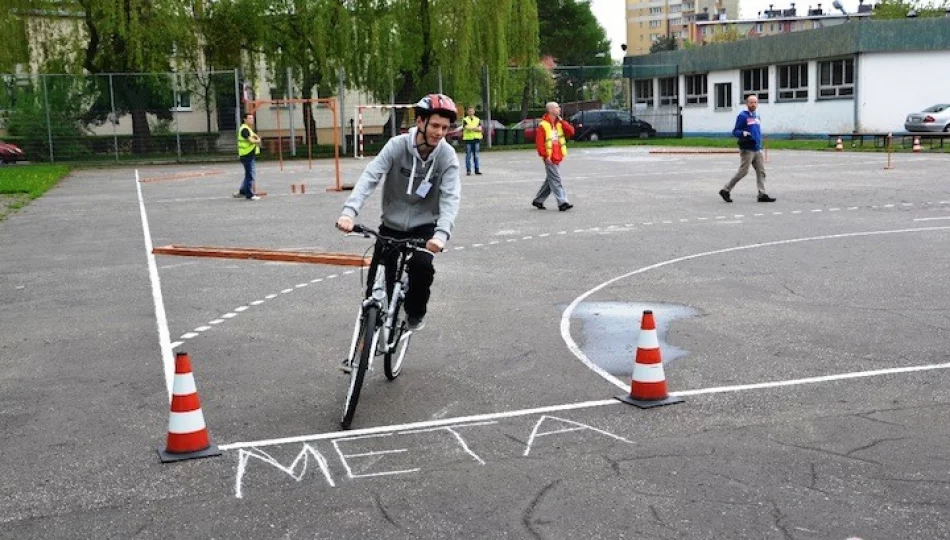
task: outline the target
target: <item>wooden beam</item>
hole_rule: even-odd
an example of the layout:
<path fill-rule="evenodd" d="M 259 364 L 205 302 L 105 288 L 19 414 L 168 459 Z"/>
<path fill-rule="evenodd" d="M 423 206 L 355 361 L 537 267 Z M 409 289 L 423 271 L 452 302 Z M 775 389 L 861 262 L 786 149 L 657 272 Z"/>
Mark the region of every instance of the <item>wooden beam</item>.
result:
<path fill-rule="evenodd" d="M 172 244 L 153 248 L 153 253 L 159 255 L 166 255 L 236 259 L 259 260 L 350 266 L 369 266 L 370 258 L 354 254 L 322 252 L 304 252 L 271 250 L 252 248 L 217 247 L 205 246 L 185 246 Z"/>

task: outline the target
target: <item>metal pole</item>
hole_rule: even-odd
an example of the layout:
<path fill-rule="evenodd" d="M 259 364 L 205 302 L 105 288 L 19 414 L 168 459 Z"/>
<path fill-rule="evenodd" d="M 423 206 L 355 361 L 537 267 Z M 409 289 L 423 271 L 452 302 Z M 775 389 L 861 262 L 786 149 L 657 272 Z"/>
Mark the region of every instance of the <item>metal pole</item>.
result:
<path fill-rule="evenodd" d="M 485 101 L 484 108 L 486 116 L 486 123 L 488 127 L 489 136 L 488 137 L 487 148 L 492 149 L 492 138 L 491 136 L 492 132 L 490 90 L 490 75 L 487 66 L 483 66 L 485 95 Z"/>
<path fill-rule="evenodd" d="M 48 137 L 50 163 L 55 162 L 53 148 L 53 141 L 50 116 L 48 96 L 48 92 L 46 83 L 46 79 L 44 75 L 40 75 L 44 92 L 45 115 L 46 117 Z"/>
<path fill-rule="evenodd" d="M 172 74 L 173 98 L 173 117 L 175 125 L 176 139 L 176 150 L 178 159 L 181 160 L 182 154 L 180 132 L 178 118 L 178 111 L 180 103 L 180 97 L 177 82 L 178 81 L 177 74 Z"/>
<path fill-rule="evenodd" d="M 338 94 L 339 122 L 340 130 L 345 124 L 345 88 L 346 76 L 344 68 L 340 67 L 339 70 L 339 89 Z M 341 153 L 345 155 L 347 152 L 347 143 L 345 135 L 341 139 Z"/>
<path fill-rule="evenodd" d="M 234 71 L 235 105 L 234 117 L 235 119 L 235 130 L 239 132 L 241 123 L 240 109 L 241 91 L 239 81 L 239 71 L 237 67 Z M 236 138 L 235 143 L 236 145 Z"/>
<path fill-rule="evenodd" d="M 442 70 L 441 66 L 438 66 L 438 92 L 443 95 L 443 87 Z"/>
<path fill-rule="evenodd" d="M 290 144 L 290 148 L 291 156 L 296 157 L 295 126 L 294 116 L 295 114 L 295 105 L 291 100 L 288 107 L 289 114 Z M 292 76 L 292 67 L 286 67 L 287 93 L 287 98 L 293 100 L 294 98 Z"/>
<path fill-rule="evenodd" d="M 116 161 L 119 162 L 119 154 L 117 136 L 117 114 L 115 108 L 114 93 L 113 76 L 111 73 L 109 76 L 110 102 L 114 139 L 114 149 Z"/>
<path fill-rule="evenodd" d="M 391 75 L 389 78 L 391 82 L 390 101 L 391 106 L 390 110 L 391 118 L 390 124 L 391 126 L 391 137 L 395 137 L 397 132 L 396 126 L 395 124 L 397 116 L 395 108 L 395 97 L 393 77 Z"/>

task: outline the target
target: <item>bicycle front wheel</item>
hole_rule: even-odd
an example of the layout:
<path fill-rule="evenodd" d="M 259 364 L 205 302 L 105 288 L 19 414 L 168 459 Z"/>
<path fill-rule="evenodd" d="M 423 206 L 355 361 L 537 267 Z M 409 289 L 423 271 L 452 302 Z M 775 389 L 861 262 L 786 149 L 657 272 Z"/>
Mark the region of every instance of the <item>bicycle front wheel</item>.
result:
<path fill-rule="evenodd" d="M 341 424 L 344 429 L 349 428 L 355 414 L 356 408 L 371 356 L 376 347 L 376 343 L 379 335 L 378 328 L 379 314 L 377 306 L 371 306 L 366 308 L 361 324 L 356 344 L 353 351 L 350 379 Z"/>
<path fill-rule="evenodd" d="M 402 300 L 401 296 L 397 295 L 393 302 L 394 317 L 392 319 L 392 326 L 388 330 L 388 341 L 384 358 L 384 371 L 386 376 L 389 380 L 393 380 L 400 375 L 402 365 L 412 333 L 407 328 L 408 323 L 405 314 L 402 309 Z"/>

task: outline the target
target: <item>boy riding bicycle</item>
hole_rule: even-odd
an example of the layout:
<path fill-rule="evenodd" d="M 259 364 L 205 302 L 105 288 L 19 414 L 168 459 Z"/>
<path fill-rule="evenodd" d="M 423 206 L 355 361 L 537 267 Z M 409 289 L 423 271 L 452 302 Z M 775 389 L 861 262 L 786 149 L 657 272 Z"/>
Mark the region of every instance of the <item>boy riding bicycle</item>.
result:
<path fill-rule="evenodd" d="M 355 218 L 368 198 L 382 180 L 382 224 L 379 228 L 379 234 L 398 239 L 421 238 L 427 240 L 425 252 L 416 252 L 407 263 L 409 283 L 405 304 L 409 330 L 422 330 L 435 272 L 433 262 L 434 254 L 442 251 L 451 235 L 460 200 L 459 160 L 454 149 L 444 138 L 449 128 L 457 119 L 457 107 L 450 97 L 439 94 L 428 94 L 415 105 L 416 125 L 408 133 L 392 138 L 364 170 L 343 208 L 336 227 L 347 233 L 353 230 Z M 397 251 L 382 252 L 383 243 L 377 243 L 374 258 L 382 257 L 385 265 L 387 288 L 390 295 L 395 279 Z M 376 276 L 368 275 L 366 283 L 371 290 Z"/>

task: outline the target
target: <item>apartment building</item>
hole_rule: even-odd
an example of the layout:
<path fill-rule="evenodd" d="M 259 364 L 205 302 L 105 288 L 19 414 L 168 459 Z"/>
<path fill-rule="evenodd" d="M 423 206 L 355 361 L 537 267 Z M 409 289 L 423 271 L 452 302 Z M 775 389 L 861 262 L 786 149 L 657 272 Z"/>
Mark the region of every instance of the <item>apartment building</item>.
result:
<path fill-rule="evenodd" d="M 632 56 L 649 53 L 652 43 L 661 37 L 673 36 L 681 43 L 690 38 L 690 30 L 698 22 L 738 16 L 738 0 L 626 0 L 627 40 L 627 55 Z"/>
<path fill-rule="evenodd" d="M 871 18 L 873 9 L 871 4 L 865 4 L 863 0 L 859 0 L 860 4 L 856 13 L 834 12 L 827 12 L 821 3 L 809 5 L 802 15 L 793 1 L 787 8 L 774 9 L 774 4 L 769 4 L 769 9 L 758 12 L 754 18 L 739 20 L 719 16 L 696 21 L 689 29 L 688 38 L 693 44 L 706 44 L 718 33 L 735 31 L 741 38 L 753 38 L 793 32 L 811 30 L 840 25 L 852 21 Z"/>

